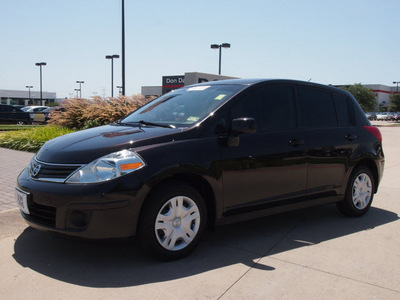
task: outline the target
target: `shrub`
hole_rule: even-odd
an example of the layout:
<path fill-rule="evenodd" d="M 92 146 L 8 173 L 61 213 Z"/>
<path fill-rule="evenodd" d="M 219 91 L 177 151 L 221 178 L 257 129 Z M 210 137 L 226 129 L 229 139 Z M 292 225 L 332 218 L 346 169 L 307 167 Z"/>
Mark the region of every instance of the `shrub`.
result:
<path fill-rule="evenodd" d="M 91 99 L 69 99 L 64 101 L 60 109 L 52 113 L 49 123 L 68 128 L 79 129 L 88 128 L 108 124 L 116 121 L 124 117 L 142 106 L 149 101 L 143 95 L 136 95 L 131 97 L 121 96 L 114 98 L 109 98 L 95 97 Z"/>
<path fill-rule="evenodd" d="M 56 126 L 41 126 L 23 130 L 13 131 L 9 131 L 0 133 L 0 147 L 9 148 L 16 150 L 21 150 L 25 151 L 36 152 L 43 146 L 45 142 L 54 138 L 75 131 L 70 129 L 64 128 L 60 128 Z"/>

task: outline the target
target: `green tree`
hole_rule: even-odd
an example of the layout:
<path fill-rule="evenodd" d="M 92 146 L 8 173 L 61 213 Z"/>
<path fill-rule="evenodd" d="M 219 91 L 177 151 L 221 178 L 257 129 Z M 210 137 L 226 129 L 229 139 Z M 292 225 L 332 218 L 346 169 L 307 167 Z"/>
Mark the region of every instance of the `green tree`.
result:
<path fill-rule="evenodd" d="M 390 97 L 391 106 L 391 110 L 397 112 L 395 111 L 400 111 L 400 94 L 392 94 Z"/>
<path fill-rule="evenodd" d="M 342 86 L 341 88 L 350 92 L 356 99 L 365 112 L 371 111 L 375 111 L 377 107 L 376 94 L 370 89 L 358 83 L 353 85 L 347 86 Z"/>

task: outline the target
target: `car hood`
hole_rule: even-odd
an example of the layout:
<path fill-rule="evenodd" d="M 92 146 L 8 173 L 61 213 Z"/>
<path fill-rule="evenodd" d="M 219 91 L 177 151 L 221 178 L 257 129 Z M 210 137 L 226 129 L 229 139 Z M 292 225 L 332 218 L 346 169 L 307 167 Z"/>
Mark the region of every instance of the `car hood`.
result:
<path fill-rule="evenodd" d="M 80 131 L 62 136 L 49 141 L 43 146 L 37 154 L 36 158 L 43 162 L 58 164 L 86 164 L 98 158 L 116 151 L 138 147 L 153 144 L 171 141 L 177 138 L 181 133 L 183 129 L 177 129 L 157 127 L 146 127 L 142 126 L 137 127 L 120 125 L 113 124 Z"/>

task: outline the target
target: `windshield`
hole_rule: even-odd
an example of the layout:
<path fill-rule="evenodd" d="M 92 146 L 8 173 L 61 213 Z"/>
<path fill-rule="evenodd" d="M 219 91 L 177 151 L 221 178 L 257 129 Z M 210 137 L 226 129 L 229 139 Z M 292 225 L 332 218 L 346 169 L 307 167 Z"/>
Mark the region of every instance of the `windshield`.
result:
<path fill-rule="evenodd" d="M 225 102 L 238 92 L 247 86 L 241 85 L 230 85 L 220 84 L 222 85 L 195 86 L 182 88 L 171 92 L 149 103 L 122 120 L 121 123 L 139 123 L 147 125 L 162 125 L 170 127 L 189 127 L 203 120 Z"/>

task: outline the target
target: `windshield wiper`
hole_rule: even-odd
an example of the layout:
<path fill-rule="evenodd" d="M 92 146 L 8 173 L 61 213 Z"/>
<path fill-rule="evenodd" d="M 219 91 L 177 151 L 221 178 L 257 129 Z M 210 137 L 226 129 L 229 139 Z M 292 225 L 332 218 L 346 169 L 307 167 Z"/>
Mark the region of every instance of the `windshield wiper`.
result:
<path fill-rule="evenodd" d="M 174 125 L 158 123 L 149 122 L 147 121 L 141 120 L 137 122 L 137 123 L 145 125 L 161 127 L 168 128 L 177 128 Z"/>
<path fill-rule="evenodd" d="M 110 124 L 111 125 L 113 124 L 127 126 L 138 126 L 136 125 L 137 123 L 138 122 L 131 123 L 121 122 L 123 121 L 119 120 L 115 122 Z"/>
<path fill-rule="evenodd" d="M 127 126 L 139 126 L 137 125 L 138 123 L 140 128 L 140 125 L 161 127 L 168 128 L 176 128 L 174 125 L 158 123 L 150 122 L 142 120 L 138 121 L 128 122 L 123 122 L 120 120 L 114 123 L 115 124 Z"/>

